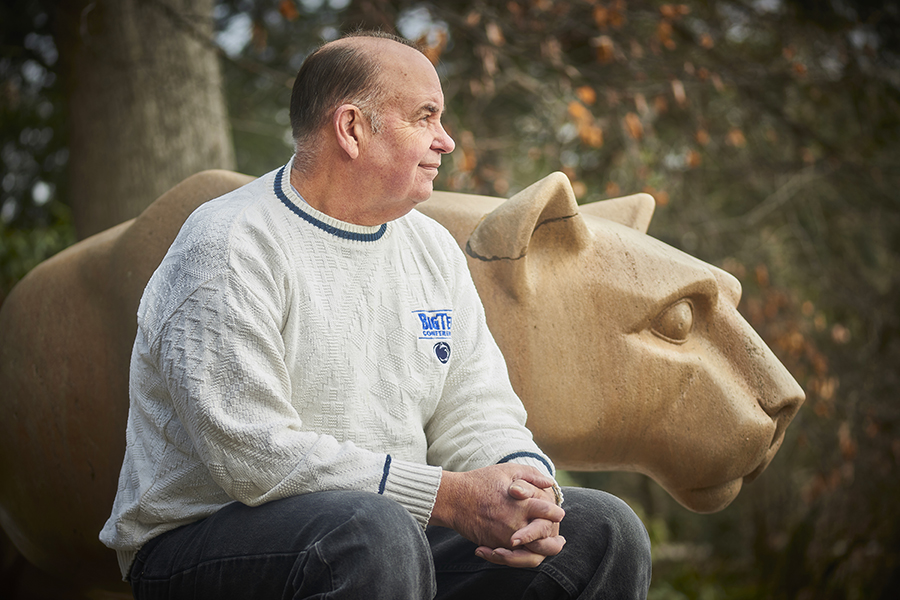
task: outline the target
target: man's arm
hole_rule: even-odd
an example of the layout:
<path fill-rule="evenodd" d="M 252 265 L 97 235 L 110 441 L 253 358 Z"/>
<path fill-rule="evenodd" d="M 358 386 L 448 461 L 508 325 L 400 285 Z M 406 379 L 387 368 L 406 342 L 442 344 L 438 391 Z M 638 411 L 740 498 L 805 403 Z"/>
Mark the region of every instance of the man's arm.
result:
<path fill-rule="evenodd" d="M 510 383 L 505 361 L 486 324 L 484 310 L 462 254 L 448 236 L 446 262 L 443 266 L 453 298 L 452 355 L 441 401 L 425 428 L 429 443 L 428 459 L 430 464 L 439 464 L 445 469 L 429 523 L 447 525 L 479 545 L 479 555 L 490 561 L 515 566 L 534 566 L 547 556 L 559 553 L 564 541 L 558 534 L 558 524 L 565 513 L 556 505 L 552 464 L 536 445 L 525 425 L 526 412 Z"/>
<path fill-rule="evenodd" d="M 507 463 L 460 473 L 444 471 L 429 524 L 449 527 L 479 545 L 476 554 L 488 561 L 515 567 L 534 567 L 541 563 L 545 557 L 557 554 L 566 542 L 559 534 L 559 523 L 565 515 L 563 509 L 555 504 L 553 493 L 549 489 L 555 481 L 529 466 Z"/>

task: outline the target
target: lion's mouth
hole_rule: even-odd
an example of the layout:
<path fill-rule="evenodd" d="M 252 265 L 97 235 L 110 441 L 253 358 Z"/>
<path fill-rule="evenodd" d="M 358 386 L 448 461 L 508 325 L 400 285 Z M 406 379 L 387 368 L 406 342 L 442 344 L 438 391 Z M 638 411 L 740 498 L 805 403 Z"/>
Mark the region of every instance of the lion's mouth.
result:
<path fill-rule="evenodd" d="M 743 483 L 750 483 L 760 476 L 766 468 L 771 460 L 771 456 L 768 452 L 765 459 L 754 469 L 749 473 L 743 477 Z"/>
<path fill-rule="evenodd" d="M 755 480 L 767 467 L 772 460 L 779 449 L 783 441 L 785 432 L 793 417 L 796 412 L 796 407 L 785 406 L 778 411 L 772 418 L 775 424 L 775 430 L 768 448 L 762 460 L 753 470 L 743 477 L 744 483 L 749 483 Z"/>

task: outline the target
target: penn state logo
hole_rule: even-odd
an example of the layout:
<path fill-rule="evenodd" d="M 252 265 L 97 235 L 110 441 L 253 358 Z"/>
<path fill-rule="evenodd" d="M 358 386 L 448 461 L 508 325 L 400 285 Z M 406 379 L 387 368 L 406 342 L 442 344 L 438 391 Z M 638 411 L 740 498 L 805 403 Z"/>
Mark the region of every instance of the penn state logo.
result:
<path fill-rule="evenodd" d="M 446 364 L 449 360 L 451 351 L 448 343 L 442 341 L 435 344 L 433 348 L 435 355 L 442 364 Z"/>

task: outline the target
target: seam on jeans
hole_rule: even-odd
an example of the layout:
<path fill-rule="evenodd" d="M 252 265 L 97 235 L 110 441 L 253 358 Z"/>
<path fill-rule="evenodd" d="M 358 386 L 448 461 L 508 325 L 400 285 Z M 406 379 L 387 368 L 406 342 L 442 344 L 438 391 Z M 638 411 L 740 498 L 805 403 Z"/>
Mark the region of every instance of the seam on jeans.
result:
<path fill-rule="evenodd" d="M 320 549 L 320 544 L 317 542 L 312 548 L 319 560 L 327 569 L 329 576 L 329 580 L 330 590 L 324 593 L 322 597 L 325 599 L 333 597 L 331 593 L 339 587 L 335 585 L 334 576 L 334 572 L 330 564 L 326 559 Z"/>
<path fill-rule="evenodd" d="M 254 559 L 258 557 L 276 558 L 286 558 L 290 560 L 295 560 L 297 554 L 293 552 L 271 552 L 273 553 L 255 554 L 240 554 L 229 556 L 218 557 L 202 561 L 188 566 L 182 569 L 160 576 L 145 575 L 146 571 L 142 572 L 141 577 L 141 581 L 156 582 L 170 580 L 176 577 L 190 574 L 204 567 L 218 563 L 234 562 L 246 559 Z"/>
<path fill-rule="evenodd" d="M 575 597 L 578 593 L 577 586 L 563 573 L 551 564 L 539 566 L 540 575 L 544 575 L 553 581 L 568 593 L 570 597 Z"/>
<path fill-rule="evenodd" d="M 387 479 L 390 469 L 391 460 L 391 456 L 388 454 L 384 465 L 383 476 L 378 489 L 378 494 L 383 495 L 386 487 Z"/>

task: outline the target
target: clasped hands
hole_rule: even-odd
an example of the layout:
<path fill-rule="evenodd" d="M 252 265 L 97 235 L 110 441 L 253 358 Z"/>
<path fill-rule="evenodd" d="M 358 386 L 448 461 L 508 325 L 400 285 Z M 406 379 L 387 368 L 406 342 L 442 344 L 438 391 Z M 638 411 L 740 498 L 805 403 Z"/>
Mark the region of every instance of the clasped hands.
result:
<path fill-rule="evenodd" d="M 463 536 L 477 544 L 476 555 L 493 563 L 517 567 L 536 567 L 547 557 L 558 554 L 566 541 L 559 533 L 559 525 L 566 512 L 556 504 L 552 487 L 555 481 L 532 467 L 510 463 L 506 463 L 461 473 L 444 471 L 429 524 L 452 528 Z"/>

